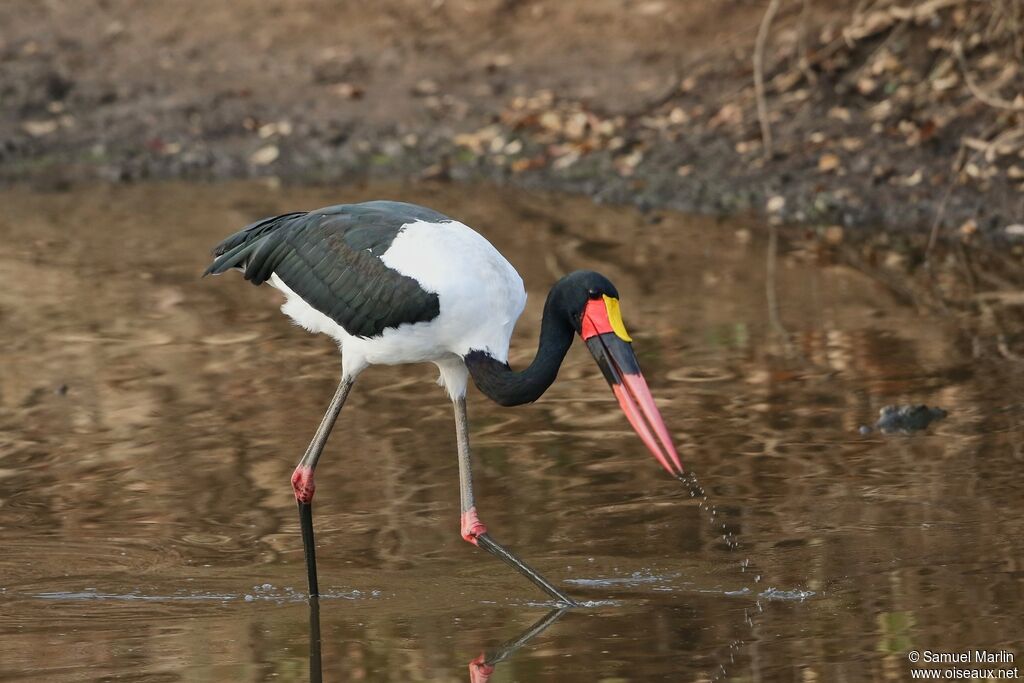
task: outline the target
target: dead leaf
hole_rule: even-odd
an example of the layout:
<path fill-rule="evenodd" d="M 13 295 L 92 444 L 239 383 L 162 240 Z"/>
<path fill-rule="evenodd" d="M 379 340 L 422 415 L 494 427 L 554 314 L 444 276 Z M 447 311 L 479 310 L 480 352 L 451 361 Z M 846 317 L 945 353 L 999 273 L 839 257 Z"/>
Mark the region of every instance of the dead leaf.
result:
<path fill-rule="evenodd" d="M 851 114 L 849 109 L 841 107 L 832 107 L 828 112 L 828 117 L 839 120 L 845 123 L 849 123 L 851 120 Z"/>
<path fill-rule="evenodd" d="M 478 155 L 482 154 L 483 151 L 482 142 L 477 134 L 471 133 L 462 133 L 454 136 L 452 140 L 455 145 L 466 148 Z"/>
<path fill-rule="evenodd" d="M 430 79 L 421 79 L 415 83 L 412 89 L 413 95 L 424 97 L 422 96 L 436 95 L 440 89 L 437 83 Z"/>
<path fill-rule="evenodd" d="M 581 156 L 580 152 L 576 150 L 571 150 L 558 157 L 551 165 L 554 170 L 562 170 L 569 167 L 577 162 Z"/>
<path fill-rule="evenodd" d="M 275 145 L 267 145 L 257 150 L 251 154 L 249 159 L 250 163 L 259 166 L 263 166 L 271 164 L 278 158 L 280 153 L 279 148 Z"/>
<path fill-rule="evenodd" d="M 845 151 L 854 152 L 861 150 L 864 146 L 864 142 L 861 138 L 845 137 L 840 140 L 840 145 Z"/>
<path fill-rule="evenodd" d="M 688 123 L 690 119 L 689 115 L 682 109 L 678 107 L 674 107 L 669 113 L 668 118 L 669 123 L 676 125 Z"/>
<path fill-rule="evenodd" d="M 292 130 L 292 125 L 288 120 L 278 121 L 258 126 L 257 133 L 260 138 L 268 138 L 276 135 L 287 136 L 291 134 Z"/>
<path fill-rule="evenodd" d="M 507 143 L 504 137 L 498 135 L 491 139 L 487 150 L 492 154 L 501 154 L 503 151 Z"/>
<path fill-rule="evenodd" d="M 723 125 L 737 125 L 743 122 L 743 112 L 741 107 L 733 103 L 728 103 L 721 108 L 709 121 L 709 126 L 716 128 Z"/>
<path fill-rule="evenodd" d="M 835 245 L 839 244 L 843 241 L 844 233 L 843 227 L 838 225 L 827 226 L 823 232 L 824 239 L 827 243 Z"/>
<path fill-rule="evenodd" d="M 842 34 L 849 40 L 856 41 L 870 36 L 885 30 L 895 22 L 895 18 L 892 13 L 884 10 L 876 10 L 860 17 L 855 17 L 860 21 L 855 21 L 853 25 L 844 29 Z"/>
<path fill-rule="evenodd" d="M 510 169 L 515 173 L 519 173 L 538 168 L 543 168 L 547 162 L 545 155 L 538 155 L 530 158 L 521 158 L 514 161 L 510 165 Z"/>
<path fill-rule="evenodd" d="M 33 137 L 40 137 L 51 134 L 57 130 L 59 124 L 55 118 L 50 120 L 35 120 L 25 121 L 22 125 L 23 130 Z"/>
<path fill-rule="evenodd" d="M 899 70 L 902 65 L 898 58 L 889 50 L 883 49 L 877 53 L 871 63 L 870 69 L 872 74 L 876 76 L 886 73 L 893 73 Z"/>
<path fill-rule="evenodd" d="M 901 133 L 906 136 L 906 144 L 909 146 L 915 146 L 919 144 L 921 139 L 920 130 L 915 122 L 903 118 L 897 125 L 897 130 Z"/>
<path fill-rule="evenodd" d="M 803 72 L 796 70 L 784 72 L 775 77 L 772 81 L 772 85 L 777 92 L 787 92 L 797 85 L 804 77 Z"/>
<path fill-rule="evenodd" d="M 899 252 L 893 251 L 888 251 L 885 255 L 883 261 L 884 266 L 889 269 L 899 269 L 903 267 L 907 257 Z"/>
<path fill-rule="evenodd" d="M 745 155 L 760 150 L 761 146 L 761 142 L 758 140 L 750 140 L 748 141 L 740 141 L 736 143 L 734 147 L 736 152 L 741 155 Z"/>
<path fill-rule="evenodd" d="M 984 180 L 992 177 L 998 173 L 998 169 L 993 166 L 985 166 L 983 167 L 973 162 L 969 162 L 964 167 L 964 172 L 968 176 L 975 179 Z"/>
<path fill-rule="evenodd" d="M 589 120 L 586 114 L 582 112 L 575 112 L 568 117 L 564 126 L 565 134 L 571 139 L 578 140 L 583 138 L 587 131 Z"/>
<path fill-rule="evenodd" d="M 820 156 L 818 163 L 818 171 L 824 173 L 831 172 L 839 168 L 841 161 L 837 155 L 831 153 L 827 153 Z"/>
<path fill-rule="evenodd" d="M 562 120 L 558 113 L 553 111 L 545 111 L 540 116 L 538 121 L 541 126 L 542 127 L 553 132 L 560 133 L 563 128 Z"/>
<path fill-rule="evenodd" d="M 931 82 L 932 89 L 938 92 L 942 92 L 953 89 L 958 84 L 960 79 L 958 73 L 954 72 L 945 77 L 933 79 Z"/>
<path fill-rule="evenodd" d="M 875 121 L 881 121 L 889 117 L 893 111 L 893 103 L 889 100 L 883 100 L 869 109 L 868 114 L 871 119 Z"/>
<path fill-rule="evenodd" d="M 350 83 L 345 82 L 336 84 L 331 87 L 331 91 L 340 96 L 347 99 L 360 99 L 365 94 L 365 90 L 360 86 Z"/>
<path fill-rule="evenodd" d="M 856 86 L 859 93 L 866 96 L 872 94 L 878 87 L 877 81 L 869 77 L 862 77 L 857 82 Z"/>
<path fill-rule="evenodd" d="M 913 187 L 919 185 L 923 179 L 923 173 L 921 169 L 917 169 L 909 176 L 895 179 L 893 182 L 907 187 Z"/>
<path fill-rule="evenodd" d="M 637 149 L 629 153 L 615 158 L 613 163 L 620 175 L 627 177 L 633 175 L 636 168 L 643 159 L 644 155 L 642 150 Z"/>
<path fill-rule="evenodd" d="M 919 138 L 919 142 L 924 142 L 932 138 L 939 129 L 939 125 L 934 119 L 929 119 L 922 123 L 918 132 Z"/>

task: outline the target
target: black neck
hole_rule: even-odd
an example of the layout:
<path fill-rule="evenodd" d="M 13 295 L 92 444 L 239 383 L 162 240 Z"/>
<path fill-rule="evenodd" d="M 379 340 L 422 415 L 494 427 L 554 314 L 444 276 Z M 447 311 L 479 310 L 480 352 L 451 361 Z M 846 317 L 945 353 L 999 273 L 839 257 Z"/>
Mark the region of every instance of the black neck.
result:
<path fill-rule="evenodd" d="M 538 347 L 535 357 L 527 368 L 518 372 L 512 370 L 508 364 L 497 360 L 484 351 L 474 350 L 467 354 L 464 360 L 477 387 L 491 399 L 504 406 L 513 406 L 537 400 L 555 380 L 561 364 L 573 340 L 574 330 L 556 292 L 557 285 L 549 295 L 545 305 Z"/>

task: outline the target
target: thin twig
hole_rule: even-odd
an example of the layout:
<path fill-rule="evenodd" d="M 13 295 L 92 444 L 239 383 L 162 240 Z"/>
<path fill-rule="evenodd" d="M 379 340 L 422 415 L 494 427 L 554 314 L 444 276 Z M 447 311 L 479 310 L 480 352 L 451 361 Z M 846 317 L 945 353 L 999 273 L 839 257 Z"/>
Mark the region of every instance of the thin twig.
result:
<path fill-rule="evenodd" d="M 1024 111 L 1024 104 L 1019 104 L 1011 102 L 991 93 L 987 93 L 980 88 L 971 76 L 961 43 L 957 40 L 952 42 L 952 49 L 959 63 L 967 87 L 974 97 L 985 104 L 994 108 L 1013 111 Z"/>
<path fill-rule="evenodd" d="M 875 56 L 883 50 L 887 50 L 889 46 L 899 38 L 909 25 L 907 22 L 901 22 L 891 29 L 882 41 L 864 58 L 863 63 L 857 70 L 851 80 L 855 82 L 860 79 L 860 75 L 869 69 Z"/>
<path fill-rule="evenodd" d="M 817 81 L 817 77 L 810 67 L 808 57 L 807 28 L 810 5 L 810 0 L 802 0 L 797 39 L 797 67 L 801 72 L 809 85 L 815 85 Z"/>
<path fill-rule="evenodd" d="M 1024 361 L 1024 359 L 1009 348 L 1007 331 L 996 309 L 983 299 L 978 299 L 977 303 L 983 319 L 987 319 L 991 326 L 995 328 L 995 334 L 996 348 L 1000 355 L 1005 359 L 1017 362 Z"/>
<path fill-rule="evenodd" d="M 968 291 L 968 296 L 973 299 L 977 292 L 977 281 L 974 270 L 972 266 L 970 258 L 962 241 L 959 240 L 955 242 L 957 254 L 964 272 Z"/>
<path fill-rule="evenodd" d="M 937 241 L 940 227 L 945 214 L 947 204 L 952 192 L 957 178 L 954 178 L 948 185 L 945 191 L 936 213 L 927 244 L 924 257 L 926 267 L 931 271 L 931 256 Z"/>
<path fill-rule="evenodd" d="M 773 224 L 769 225 L 769 238 L 766 257 L 766 280 L 765 284 L 766 300 L 770 325 L 788 347 L 789 335 L 780 318 L 777 296 L 776 267 L 778 247 L 778 228 Z"/>
<path fill-rule="evenodd" d="M 926 267 L 931 271 L 931 255 L 936 245 L 941 224 L 944 217 L 948 201 L 958 180 L 958 176 L 964 166 L 965 158 L 965 145 L 961 141 L 955 160 L 953 167 L 953 176 L 948 184 L 936 213 L 929 237 L 924 257 Z"/>
<path fill-rule="evenodd" d="M 765 96 L 764 75 L 764 51 L 772 21 L 779 8 L 780 0 L 770 0 L 768 7 L 762 19 L 756 38 L 753 60 L 755 90 L 757 102 L 757 109 L 761 130 L 764 155 L 765 159 L 770 160 L 773 152 L 772 145 L 772 139 Z"/>

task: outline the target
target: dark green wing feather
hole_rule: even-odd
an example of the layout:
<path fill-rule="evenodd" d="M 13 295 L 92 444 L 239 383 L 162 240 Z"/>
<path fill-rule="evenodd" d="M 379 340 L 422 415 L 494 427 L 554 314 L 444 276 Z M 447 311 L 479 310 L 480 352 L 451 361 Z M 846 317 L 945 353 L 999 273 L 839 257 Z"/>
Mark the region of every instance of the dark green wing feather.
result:
<path fill-rule="evenodd" d="M 359 204 L 333 206 L 311 212 L 288 213 L 256 222 L 224 240 L 213 251 L 215 259 L 204 274 L 219 274 L 233 268 L 242 269 L 245 278 L 258 286 L 275 274 L 293 291 L 315 309 L 325 314 L 353 336 L 373 337 L 402 324 L 430 321 L 439 315 L 438 294 L 424 290 L 416 280 L 387 267 L 381 258 L 405 225 L 420 220 L 437 223 L 452 220 L 424 207 L 397 202 L 379 201 Z"/>

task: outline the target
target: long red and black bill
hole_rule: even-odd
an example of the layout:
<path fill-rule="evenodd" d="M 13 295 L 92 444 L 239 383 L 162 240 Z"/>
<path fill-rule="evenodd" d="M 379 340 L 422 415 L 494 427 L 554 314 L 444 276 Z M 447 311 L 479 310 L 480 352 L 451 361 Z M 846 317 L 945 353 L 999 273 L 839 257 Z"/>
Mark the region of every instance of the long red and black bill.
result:
<path fill-rule="evenodd" d="M 638 435 L 654 456 L 669 473 L 677 477 L 683 476 L 684 469 L 672 441 L 667 427 L 656 406 L 647 384 L 641 372 L 619 312 L 617 299 L 605 296 L 600 299 L 593 299 L 589 301 L 583 316 L 581 335 L 598 364 L 616 396 L 624 413 Z"/>

